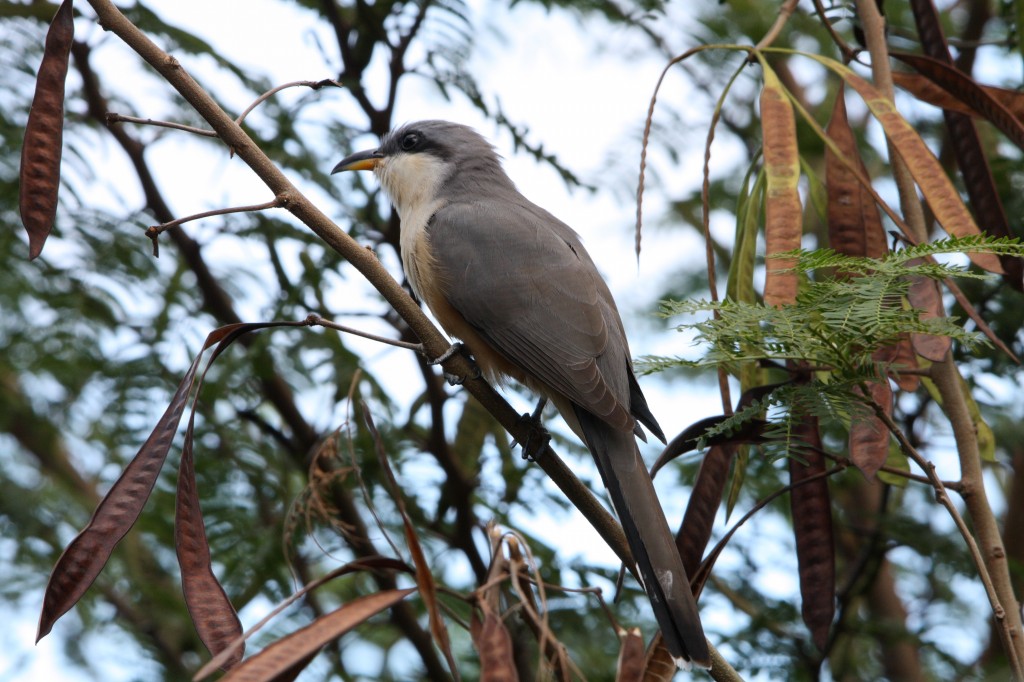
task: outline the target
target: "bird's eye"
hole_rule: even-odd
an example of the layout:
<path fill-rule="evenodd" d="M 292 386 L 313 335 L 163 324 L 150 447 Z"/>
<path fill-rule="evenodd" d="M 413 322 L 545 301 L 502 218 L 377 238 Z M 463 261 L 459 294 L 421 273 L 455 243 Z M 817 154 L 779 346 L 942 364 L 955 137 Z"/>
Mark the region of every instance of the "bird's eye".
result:
<path fill-rule="evenodd" d="M 401 149 L 405 151 L 409 151 L 415 148 L 420 143 L 420 136 L 416 133 L 409 133 L 404 135 L 401 141 Z"/>

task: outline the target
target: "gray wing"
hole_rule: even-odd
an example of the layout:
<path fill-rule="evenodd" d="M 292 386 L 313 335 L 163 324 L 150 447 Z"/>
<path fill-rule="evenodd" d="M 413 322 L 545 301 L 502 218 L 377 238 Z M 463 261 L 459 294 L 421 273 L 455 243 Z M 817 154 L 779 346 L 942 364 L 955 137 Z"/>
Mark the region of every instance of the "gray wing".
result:
<path fill-rule="evenodd" d="M 630 413 L 631 371 L 627 341 L 612 296 L 575 232 L 544 210 L 526 201 L 499 200 L 450 204 L 437 211 L 428 226 L 430 249 L 447 300 L 495 349 L 535 379 L 618 429 L 631 430 L 635 423 Z"/>

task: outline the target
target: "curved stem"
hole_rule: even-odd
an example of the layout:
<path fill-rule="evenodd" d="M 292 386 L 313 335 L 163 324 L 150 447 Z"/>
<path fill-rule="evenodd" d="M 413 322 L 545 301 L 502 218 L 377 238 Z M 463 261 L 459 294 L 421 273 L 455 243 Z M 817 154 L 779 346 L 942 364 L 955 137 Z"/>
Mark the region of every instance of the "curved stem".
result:
<path fill-rule="evenodd" d="M 343 85 L 332 79 L 325 79 L 320 81 L 313 81 L 305 80 L 289 82 L 275 87 L 262 94 L 255 100 L 235 119 L 235 123 L 240 125 L 248 115 L 259 105 L 280 91 L 293 87 L 308 87 L 314 90 L 320 89 L 326 86 L 341 87 Z"/>
<path fill-rule="evenodd" d="M 311 313 L 305 320 L 305 323 L 310 326 L 319 326 L 368 339 L 384 344 L 393 346 L 421 353 L 423 352 L 422 344 L 416 344 L 377 335 L 366 332 L 328 320 L 315 313 Z"/>
<path fill-rule="evenodd" d="M 105 121 L 107 125 L 111 125 L 119 123 L 132 123 L 142 125 L 149 125 L 157 127 L 161 127 L 188 132 L 194 134 L 207 137 L 218 137 L 214 131 L 178 123 L 145 118 L 135 117 L 108 111 L 105 115 Z"/>
<path fill-rule="evenodd" d="M 153 243 L 153 257 L 159 257 L 158 240 L 159 235 L 170 229 L 191 221 L 203 219 L 210 217 L 235 213 L 260 211 L 280 207 L 284 205 L 280 197 L 262 204 L 223 208 L 211 210 L 178 218 L 158 225 L 150 226 L 146 231 L 146 235 Z"/>

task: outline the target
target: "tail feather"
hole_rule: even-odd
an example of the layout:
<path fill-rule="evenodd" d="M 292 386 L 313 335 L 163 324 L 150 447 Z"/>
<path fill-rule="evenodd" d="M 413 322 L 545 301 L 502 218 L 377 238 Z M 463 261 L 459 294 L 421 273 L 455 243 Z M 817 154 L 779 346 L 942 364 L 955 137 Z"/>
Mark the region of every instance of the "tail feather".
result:
<path fill-rule="evenodd" d="M 618 430 L 578 406 L 575 410 L 585 440 L 593 455 L 628 541 L 668 649 L 672 656 L 705 668 L 710 668 L 710 655 L 689 581 L 650 477 L 642 460 L 632 432 Z"/>

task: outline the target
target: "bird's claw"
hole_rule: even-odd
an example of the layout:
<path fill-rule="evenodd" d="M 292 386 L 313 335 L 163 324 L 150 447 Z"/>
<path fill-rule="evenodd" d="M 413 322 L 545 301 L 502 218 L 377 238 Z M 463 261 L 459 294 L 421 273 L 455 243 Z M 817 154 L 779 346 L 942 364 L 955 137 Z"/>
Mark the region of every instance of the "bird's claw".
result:
<path fill-rule="evenodd" d="M 525 413 L 521 415 L 519 420 L 527 431 L 527 435 L 521 446 L 523 459 L 528 461 L 535 462 L 537 458 L 547 447 L 551 439 L 551 435 L 543 426 L 540 421 L 540 413 L 543 407 L 543 400 L 533 414 Z M 520 443 L 516 440 L 512 440 L 511 448 Z"/>
<path fill-rule="evenodd" d="M 473 372 L 467 376 L 462 376 L 445 371 L 443 371 L 443 375 L 448 384 L 452 386 L 462 385 L 467 379 L 475 379 L 481 376 L 481 371 L 467 351 L 464 344 L 456 341 L 450 345 L 448 349 L 438 357 L 431 360 L 426 360 L 428 364 L 433 366 L 440 365 L 454 356 L 459 353 L 463 353 L 466 357 L 473 367 Z"/>
<path fill-rule="evenodd" d="M 450 345 L 448 349 L 444 351 L 441 355 L 434 359 L 428 361 L 428 365 L 440 365 L 458 353 L 464 351 L 465 347 L 463 343 L 456 341 Z"/>

